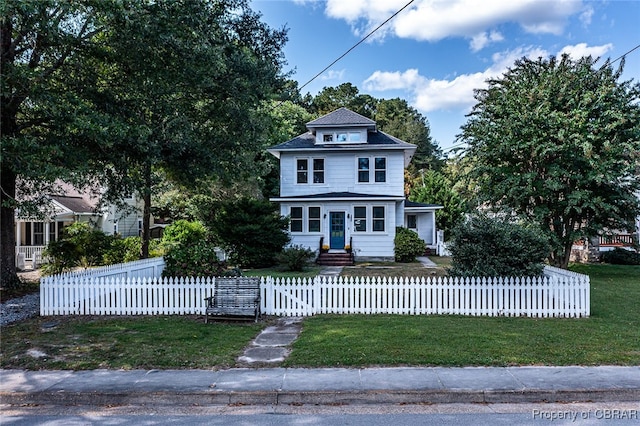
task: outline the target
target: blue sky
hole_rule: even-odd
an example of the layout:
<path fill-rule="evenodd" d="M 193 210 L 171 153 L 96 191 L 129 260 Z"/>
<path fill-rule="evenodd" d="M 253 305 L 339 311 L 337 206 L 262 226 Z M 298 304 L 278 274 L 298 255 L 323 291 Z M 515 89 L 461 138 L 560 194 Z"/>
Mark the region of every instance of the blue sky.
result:
<path fill-rule="evenodd" d="M 615 59 L 640 44 L 640 0 L 587 1 L 583 0 L 415 0 L 412 4 L 366 41 L 304 88 L 301 92 L 315 95 L 324 87 L 350 82 L 361 91 L 377 98 L 402 98 L 428 118 L 432 136 L 444 150 L 452 146 L 467 113 L 474 104 L 473 89 L 485 87 L 485 79 L 499 76 L 519 58 L 525 56 L 534 58 L 556 56 L 566 52 L 577 58 L 584 55 Z M 275 28 L 288 27 L 289 41 L 283 50 L 288 64 L 285 70 L 294 72 L 292 76 L 301 86 L 354 45 L 370 31 L 407 4 L 408 0 L 253 0 L 250 7 L 263 14 L 263 21 Z M 624 80 L 640 81 L 640 48 L 626 56 Z"/>

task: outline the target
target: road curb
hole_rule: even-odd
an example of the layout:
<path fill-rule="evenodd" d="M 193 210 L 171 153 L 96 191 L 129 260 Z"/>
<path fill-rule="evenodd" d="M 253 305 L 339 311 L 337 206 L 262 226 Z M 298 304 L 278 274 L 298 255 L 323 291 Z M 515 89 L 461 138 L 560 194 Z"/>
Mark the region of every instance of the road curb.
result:
<path fill-rule="evenodd" d="M 436 390 L 378 390 L 356 391 L 268 391 L 182 392 L 70 392 L 66 391 L 16 392 L 0 392 L 0 403 L 10 405 L 72 405 L 76 406 L 159 405 L 203 406 L 212 405 L 330 405 L 383 404 L 436 404 L 459 403 L 551 403 L 608 402 L 640 401 L 640 389 L 590 389 L 586 390 L 486 390 L 478 391 L 452 390 L 448 391 Z"/>

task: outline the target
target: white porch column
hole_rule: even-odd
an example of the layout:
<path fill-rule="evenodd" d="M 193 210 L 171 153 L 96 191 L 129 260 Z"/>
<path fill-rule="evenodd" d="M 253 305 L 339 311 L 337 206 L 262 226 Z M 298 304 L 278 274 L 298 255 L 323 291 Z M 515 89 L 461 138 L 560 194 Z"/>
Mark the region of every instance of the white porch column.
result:
<path fill-rule="evenodd" d="M 47 221 L 48 222 L 44 222 L 44 244 L 45 246 L 49 244 L 50 234 L 50 227 L 51 223 Z"/>
<path fill-rule="evenodd" d="M 16 230 L 16 247 L 20 247 L 21 245 L 21 226 L 22 222 L 17 220 L 16 220 L 15 224 Z"/>

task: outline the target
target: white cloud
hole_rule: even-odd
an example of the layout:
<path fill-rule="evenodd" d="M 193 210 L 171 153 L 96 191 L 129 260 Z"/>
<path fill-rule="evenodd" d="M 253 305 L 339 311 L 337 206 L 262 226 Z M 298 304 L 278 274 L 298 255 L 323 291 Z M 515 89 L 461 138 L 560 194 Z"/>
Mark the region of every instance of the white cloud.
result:
<path fill-rule="evenodd" d="M 468 110 L 475 104 L 474 89 L 486 88 L 486 81 L 491 78 L 499 77 L 518 59 L 525 57 L 536 59 L 540 57 L 544 58 L 549 56 L 548 52 L 539 48 L 529 47 L 504 52 L 492 55 L 492 65 L 483 71 L 469 74 L 460 75 L 450 80 L 444 79 L 431 79 L 420 75 L 417 69 L 409 69 L 403 72 L 389 72 L 377 71 L 364 81 L 364 89 L 372 91 L 403 90 L 409 93 L 412 105 L 421 111 L 428 112 L 439 110 Z"/>
<path fill-rule="evenodd" d="M 470 45 L 472 51 L 476 52 L 482 49 L 491 43 L 502 41 L 505 39 L 502 34 L 496 31 L 492 31 L 488 33 L 484 32 L 478 34 L 472 38 Z"/>
<path fill-rule="evenodd" d="M 584 24 L 582 25 L 587 26 L 591 23 L 594 12 L 594 9 L 590 6 L 586 7 L 580 15 L 580 21 Z"/>
<path fill-rule="evenodd" d="M 488 37 L 485 41 L 491 41 L 490 34 L 497 26 L 507 23 L 518 23 L 526 32 L 559 34 L 563 31 L 567 18 L 584 10 L 582 0 L 557 0 L 551 1 L 529 0 L 484 0 L 480 2 L 476 0 L 419 0 L 389 22 L 387 31 L 392 32 L 399 37 L 419 40 L 436 41 L 449 37 L 463 37 L 473 39 L 484 33 Z M 325 13 L 330 17 L 347 21 L 356 29 L 358 22 L 363 23 L 366 28 L 372 28 L 386 19 L 406 4 L 406 0 L 327 0 Z M 483 39 L 477 39 L 471 45 L 481 46 Z"/>
<path fill-rule="evenodd" d="M 363 83 L 365 90 L 377 91 L 396 90 L 400 89 L 407 90 L 418 87 L 424 84 L 425 78 L 419 75 L 419 71 L 416 69 L 409 69 L 402 73 L 398 72 L 388 72 L 376 71 L 368 78 Z"/>
<path fill-rule="evenodd" d="M 609 43 L 604 45 L 598 46 L 589 46 L 585 43 L 581 43 L 572 46 L 570 45 L 566 46 L 559 52 L 558 57 L 564 54 L 568 54 L 574 61 L 578 59 L 585 56 L 592 56 L 593 58 L 597 58 L 602 56 L 608 52 L 613 49 L 613 44 Z"/>
<path fill-rule="evenodd" d="M 344 76 L 345 72 L 345 68 L 341 70 L 330 70 L 325 73 L 319 78 L 324 81 L 333 80 L 342 80 Z"/>

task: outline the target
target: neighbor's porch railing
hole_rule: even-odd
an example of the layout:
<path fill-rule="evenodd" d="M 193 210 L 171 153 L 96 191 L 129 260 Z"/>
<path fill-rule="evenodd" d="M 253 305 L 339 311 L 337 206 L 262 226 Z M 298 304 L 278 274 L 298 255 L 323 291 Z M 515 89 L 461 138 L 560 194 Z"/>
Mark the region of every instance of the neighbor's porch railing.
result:
<path fill-rule="evenodd" d="M 33 261 L 36 256 L 42 258 L 42 254 L 46 246 L 17 246 L 16 249 L 16 257 L 20 254 L 24 254 L 24 260 Z"/>

